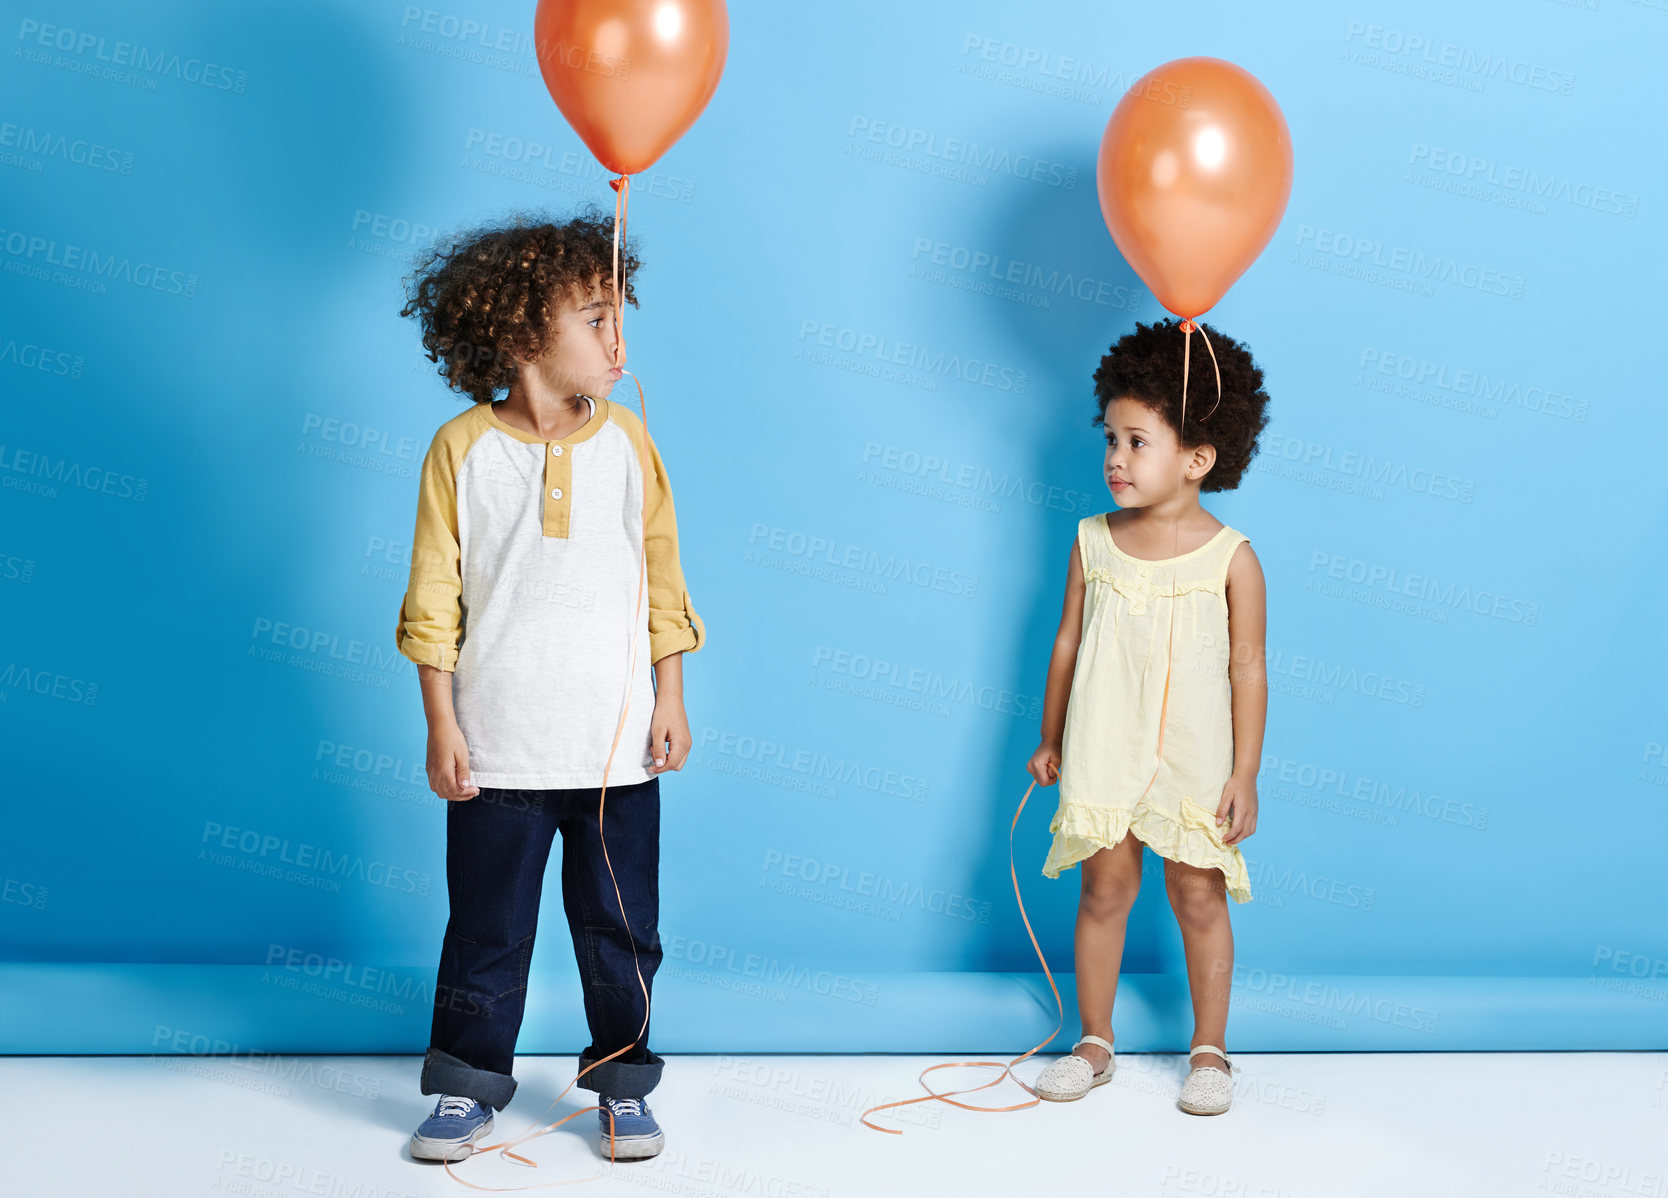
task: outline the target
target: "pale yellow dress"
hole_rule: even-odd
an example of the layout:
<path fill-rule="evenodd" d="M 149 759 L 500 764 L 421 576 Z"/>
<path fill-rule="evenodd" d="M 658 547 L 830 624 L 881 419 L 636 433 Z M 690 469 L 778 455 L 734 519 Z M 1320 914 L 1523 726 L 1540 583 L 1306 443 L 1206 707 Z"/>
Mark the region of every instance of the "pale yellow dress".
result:
<path fill-rule="evenodd" d="M 1241 903 L 1251 900 L 1248 872 L 1240 848 L 1223 844 L 1229 824 L 1216 825 L 1215 812 L 1233 768 L 1226 577 L 1230 559 L 1247 536 L 1225 525 L 1205 544 L 1181 556 L 1154 561 L 1136 558 L 1117 548 L 1103 513 L 1081 519 L 1076 540 L 1085 582 L 1082 632 L 1063 731 L 1059 805 L 1049 828 L 1054 838 L 1042 872 L 1050 879 L 1134 831 L 1137 838 L 1165 858 L 1223 872 L 1229 897 Z M 1172 606 L 1176 624 L 1161 756 L 1159 737 Z"/>

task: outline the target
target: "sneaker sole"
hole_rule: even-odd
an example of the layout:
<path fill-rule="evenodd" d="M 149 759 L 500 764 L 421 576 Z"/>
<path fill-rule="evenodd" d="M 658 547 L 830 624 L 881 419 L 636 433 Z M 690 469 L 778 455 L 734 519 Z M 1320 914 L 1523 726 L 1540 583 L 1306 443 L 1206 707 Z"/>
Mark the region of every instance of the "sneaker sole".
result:
<path fill-rule="evenodd" d="M 1104 1074 L 1092 1080 L 1089 1089 L 1077 1094 L 1067 1095 L 1063 1094 L 1056 1096 L 1039 1089 L 1035 1092 L 1044 1100 L 1060 1102 L 1081 1100 L 1092 1089 L 1111 1081 L 1116 1069 L 1115 1065 Z"/>
<path fill-rule="evenodd" d="M 493 1127 L 493 1119 L 489 1116 L 468 1138 L 456 1140 L 442 1140 L 423 1137 L 413 1133 L 410 1143 L 410 1153 L 413 1158 L 448 1161 L 464 1159 L 474 1153 L 476 1142 L 490 1134 Z"/>
<path fill-rule="evenodd" d="M 619 1137 L 614 1140 L 613 1155 L 614 1160 L 642 1159 L 658 1155 L 664 1148 L 664 1132 L 658 1132 L 650 1136 L 628 1137 Z M 609 1138 L 604 1131 L 599 1140 L 601 1153 L 605 1159 L 610 1155 Z"/>

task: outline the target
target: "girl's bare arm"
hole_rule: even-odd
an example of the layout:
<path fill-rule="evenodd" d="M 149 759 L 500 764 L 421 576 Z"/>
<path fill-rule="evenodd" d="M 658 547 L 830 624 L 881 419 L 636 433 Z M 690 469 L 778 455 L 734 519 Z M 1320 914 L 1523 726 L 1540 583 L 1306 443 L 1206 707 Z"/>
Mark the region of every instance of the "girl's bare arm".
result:
<path fill-rule="evenodd" d="M 1234 776 L 1253 781 L 1258 774 L 1265 729 L 1268 696 L 1265 654 L 1266 630 L 1266 585 L 1259 561 L 1248 543 L 1241 544 L 1228 564 L 1226 595 L 1229 616 L 1230 654 L 1229 672 L 1234 748 Z"/>
<path fill-rule="evenodd" d="M 1067 706 L 1080 642 L 1085 585 L 1075 538 L 1071 551 L 1061 619 L 1055 639 L 1046 680 L 1040 744 L 1027 768 L 1033 777 L 1044 785 L 1051 785 L 1058 771 Z"/>

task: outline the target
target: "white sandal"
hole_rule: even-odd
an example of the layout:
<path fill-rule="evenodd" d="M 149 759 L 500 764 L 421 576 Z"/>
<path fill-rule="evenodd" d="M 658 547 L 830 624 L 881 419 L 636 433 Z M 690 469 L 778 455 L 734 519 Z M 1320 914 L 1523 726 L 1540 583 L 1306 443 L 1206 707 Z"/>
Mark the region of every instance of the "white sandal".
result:
<path fill-rule="evenodd" d="M 1069 1101 L 1081 1098 L 1093 1088 L 1111 1080 L 1116 1067 L 1115 1051 L 1111 1042 L 1093 1035 L 1084 1035 L 1072 1048 L 1087 1043 L 1101 1047 L 1109 1053 L 1109 1059 L 1103 1071 L 1097 1074 L 1088 1059 L 1074 1053 L 1058 1058 L 1049 1064 L 1039 1076 L 1035 1091 L 1039 1097 L 1053 1101 Z"/>
<path fill-rule="evenodd" d="M 1241 1071 L 1220 1047 L 1208 1044 L 1195 1047 L 1189 1053 L 1189 1064 L 1195 1056 L 1208 1053 L 1220 1056 L 1229 1068 L 1229 1072 L 1213 1066 L 1192 1067 L 1181 1089 L 1178 1105 L 1185 1112 L 1203 1115 L 1219 1114 L 1229 1110 L 1233 1096 L 1233 1083 L 1231 1074 Z"/>

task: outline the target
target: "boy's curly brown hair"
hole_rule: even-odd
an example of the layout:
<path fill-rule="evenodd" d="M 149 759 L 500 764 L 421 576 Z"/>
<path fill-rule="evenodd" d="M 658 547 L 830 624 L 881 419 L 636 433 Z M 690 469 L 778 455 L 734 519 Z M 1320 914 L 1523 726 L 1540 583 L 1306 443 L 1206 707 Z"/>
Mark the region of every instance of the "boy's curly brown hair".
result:
<path fill-rule="evenodd" d="M 479 402 L 490 402 L 516 378 L 516 356 L 531 362 L 553 346 L 555 318 L 562 304 L 599 283 L 606 299 L 613 299 L 613 218 L 592 203 L 561 223 L 522 213 L 438 239 L 425 252 L 406 281 L 408 298 L 399 315 L 419 317 L 423 344 L 447 385 Z M 620 246 L 620 275 L 625 301 L 637 307 L 633 278 L 641 263 L 634 238 Z"/>
<path fill-rule="evenodd" d="M 1154 411 L 1176 434 L 1184 449 L 1209 444 L 1217 450 L 1216 462 L 1200 483 L 1201 492 L 1236 490 L 1257 450 L 1257 439 L 1268 423 L 1269 396 L 1263 388 L 1263 373 L 1247 347 L 1204 322 L 1198 322 L 1210 339 L 1221 376 L 1221 399 L 1217 402 L 1216 375 L 1202 340 L 1193 346 L 1187 382 L 1186 427 L 1182 428 L 1182 372 L 1185 335 L 1176 320 L 1165 318 L 1150 325 L 1137 322 L 1134 330 L 1120 338 L 1102 359 L 1093 376 L 1099 411 L 1090 423 L 1103 427 L 1107 408 L 1118 398 L 1131 398 Z"/>

